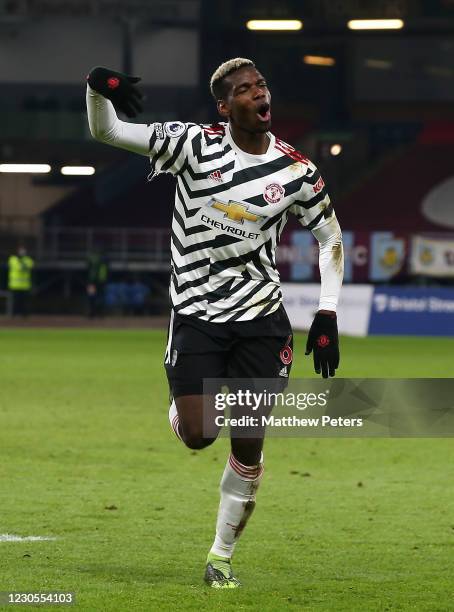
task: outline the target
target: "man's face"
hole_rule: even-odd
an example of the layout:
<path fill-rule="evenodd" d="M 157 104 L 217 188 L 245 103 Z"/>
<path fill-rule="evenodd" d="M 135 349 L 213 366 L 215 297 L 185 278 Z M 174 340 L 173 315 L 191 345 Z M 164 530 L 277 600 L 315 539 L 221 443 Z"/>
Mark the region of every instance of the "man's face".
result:
<path fill-rule="evenodd" d="M 264 77 L 253 67 L 247 66 L 234 72 L 225 79 L 230 87 L 226 100 L 218 101 L 218 109 L 221 115 L 232 123 L 245 131 L 252 133 L 265 133 L 271 128 L 271 114 L 270 110 L 271 96 Z"/>

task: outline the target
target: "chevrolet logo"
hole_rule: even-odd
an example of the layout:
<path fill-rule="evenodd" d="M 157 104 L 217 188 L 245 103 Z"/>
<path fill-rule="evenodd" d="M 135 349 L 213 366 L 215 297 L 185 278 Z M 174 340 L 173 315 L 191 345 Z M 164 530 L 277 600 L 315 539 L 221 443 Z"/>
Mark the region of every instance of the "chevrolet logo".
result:
<path fill-rule="evenodd" d="M 244 219 L 255 222 L 259 219 L 259 216 L 247 211 L 247 206 L 243 204 L 236 202 L 230 201 L 227 203 L 219 201 L 213 201 L 212 207 L 225 213 L 224 216 L 230 220 L 243 224 Z"/>

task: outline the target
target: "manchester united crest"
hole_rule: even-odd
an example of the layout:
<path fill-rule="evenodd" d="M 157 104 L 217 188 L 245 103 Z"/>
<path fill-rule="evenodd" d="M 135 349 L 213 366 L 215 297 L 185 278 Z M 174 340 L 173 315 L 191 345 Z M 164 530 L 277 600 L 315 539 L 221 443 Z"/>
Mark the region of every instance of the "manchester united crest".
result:
<path fill-rule="evenodd" d="M 264 191 L 263 196 L 266 201 L 271 204 L 277 203 L 281 201 L 285 194 L 285 190 L 278 182 L 274 182 L 267 185 Z"/>

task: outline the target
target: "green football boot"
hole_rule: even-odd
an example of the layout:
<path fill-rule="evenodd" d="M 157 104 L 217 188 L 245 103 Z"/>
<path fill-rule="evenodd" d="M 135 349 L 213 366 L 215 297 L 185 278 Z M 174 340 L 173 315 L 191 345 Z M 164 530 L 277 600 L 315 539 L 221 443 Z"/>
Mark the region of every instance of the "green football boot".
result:
<path fill-rule="evenodd" d="M 205 572 L 204 580 L 206 584 L 213 588 L 220 589 L 229 589 L 241 587 L 240 581 L 234 576 L 231 566 L 230 559 L 228 558 L 209 553 L 207 557 L 206 571 Z"/>

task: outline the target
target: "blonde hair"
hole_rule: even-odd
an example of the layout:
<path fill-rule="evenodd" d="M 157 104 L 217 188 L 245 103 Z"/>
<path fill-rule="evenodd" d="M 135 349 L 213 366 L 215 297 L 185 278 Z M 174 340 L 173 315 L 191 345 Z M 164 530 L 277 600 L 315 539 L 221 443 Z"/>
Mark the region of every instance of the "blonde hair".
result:
<path fill-rule="evenodd" d="M 210 90 L 215 100 L 222 98 L 226 95 L 227 91 L 223 85 L 224 78 L 232 73 L 246 66 L 255 66 L 253 60 L 238 57 L 227 61 L 221 64 L 214 72 L 210 80 Z"/>

